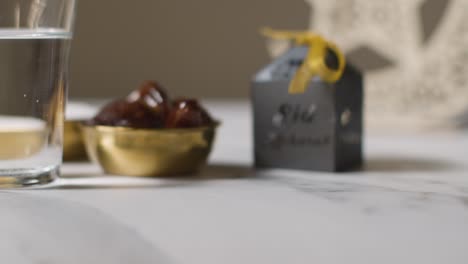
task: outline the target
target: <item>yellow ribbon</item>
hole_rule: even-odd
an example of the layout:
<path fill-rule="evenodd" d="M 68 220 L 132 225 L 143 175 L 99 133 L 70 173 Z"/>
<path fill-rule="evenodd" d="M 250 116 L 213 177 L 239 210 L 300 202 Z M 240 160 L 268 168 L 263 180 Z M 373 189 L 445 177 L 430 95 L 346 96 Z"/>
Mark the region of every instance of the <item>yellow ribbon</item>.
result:
<path fill-rule="evenodd" d="M 299 68 L 290 84 L 289 91 L 290 94 L 301 94 L 306 91 L 308 83 L 316 76 L 320 76 L 323 81 L 330 83 L 335 83 L 340 79 L 344 71 L 346 63 L 345 57 L 338 47 L 333 43 L 329 42 L 319 35 L 311 32 L 303 31 L 277 31 L 269 28 L 262 29 L 262 34 L 273 39 L 286 40 L 294 41 L 298 45 L 310 46 L 308 54 L 300 68 Z M 338 59 L 338 68 L 335 70 L 328 67 L 325 61 L 328 49 L 332 50 L 336 55 Z"/>

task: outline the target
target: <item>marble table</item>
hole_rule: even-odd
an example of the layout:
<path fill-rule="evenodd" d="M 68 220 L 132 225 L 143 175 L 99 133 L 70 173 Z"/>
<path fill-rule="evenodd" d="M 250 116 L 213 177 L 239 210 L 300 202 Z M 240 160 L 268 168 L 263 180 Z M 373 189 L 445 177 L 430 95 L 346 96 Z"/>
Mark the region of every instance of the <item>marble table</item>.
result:
<path fill-rule="evenodd" d="M 210 103 L 213 112 L 224 120 L 210 163 L 198 179 L 141 179 L 103 175 L 98 166 L 87 164 L 64 164 L 62 178 L 47 189 L 20 191 L 0 191 L 0 198 L 0 253 L 0 263 L 17 264 L 61 264 L 68 263 L 107 264 L 126 263 L 237 264 L 242 263 L 263 264 L 287 264 L 313 263 L 328 264 L 353 263 L 357 264 L 432 263 L 468 264 L 468 132 L 445 132 L 425 134 L 369 135 L 366 141 L 367 166 L 363 171 L 341 174 L 317 173 L 280 170 L 256 171 L 252 169 L 251 128 L 249 109 L 246 103 Z"/>

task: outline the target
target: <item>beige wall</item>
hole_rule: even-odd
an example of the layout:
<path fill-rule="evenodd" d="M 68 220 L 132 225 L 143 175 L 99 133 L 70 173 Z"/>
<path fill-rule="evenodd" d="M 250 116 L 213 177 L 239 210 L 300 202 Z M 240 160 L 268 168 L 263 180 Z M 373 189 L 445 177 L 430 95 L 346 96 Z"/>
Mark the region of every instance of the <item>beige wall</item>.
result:
<path fill-rule="evenodd" d="M 269 61 L 265 47 L 265 41 L 258 33 L 258 29 L 262 26 L 296 29 L 308 28 L 310 7 L 302 0 L 275 1 L 267 0 L 201 0 L 197 1 L 163 0 L 83 0 L 79 2 L 76 34 L 72 54 L 72 79 L 70 93 L 72 97 L 110 97 L 123 96 L 145 79 L 156 79 L 165 85 L 172 94 L 202 97 L 244 97 L 248 95 L 250 79 L 257 69 Z"/>

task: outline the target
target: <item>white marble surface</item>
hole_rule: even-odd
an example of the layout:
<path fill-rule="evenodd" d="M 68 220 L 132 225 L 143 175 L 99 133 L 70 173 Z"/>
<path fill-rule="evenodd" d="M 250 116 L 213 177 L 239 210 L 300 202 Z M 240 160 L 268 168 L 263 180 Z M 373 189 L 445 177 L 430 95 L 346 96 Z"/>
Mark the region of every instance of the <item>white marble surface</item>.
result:
<path fill-rule="evenodd" d="M 249 111 L 245 104 L 234 103 L 221 105 L 211 103 L 210 108 L 224 120 L 212 158 L 201 179 L 143 179 L 103 176 L 98 167 L 87 164 L 66 164 L 63 168 L 64 178 L 46 190 L 0 191 L 0 207 L 2 211 L 0 219 L 0 263 L 34 264 L 77 263 L 176 263 L 227 264 L 250 263 L 257 264 L 312 263 L 329 264 L 354 263 L 359 264 L 434 263 L 467 264 L 468 257 L 468 132 L 419 135 L 368 135 L 366 142 L 367 167 L 364 171 L 342 174 L 312 173 L 278 170 L 254 172 L 251 168 L 251 147 Z"/>

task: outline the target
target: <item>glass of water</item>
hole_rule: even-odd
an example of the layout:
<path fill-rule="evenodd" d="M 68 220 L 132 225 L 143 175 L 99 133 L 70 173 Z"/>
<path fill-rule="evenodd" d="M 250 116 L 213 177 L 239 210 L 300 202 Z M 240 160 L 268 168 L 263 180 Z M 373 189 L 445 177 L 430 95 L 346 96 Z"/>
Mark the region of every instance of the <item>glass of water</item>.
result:
<path fill-rule="evenodd" d="M 62 159 L 62 149 L 64 109 L 67 93 L 68 79 L 69 52 L 73 26 L 75 9 L 75 0 L 0 0 L 0 187 L 15 187 L 39 185 L 51 182 L 58 174 Z"/>

